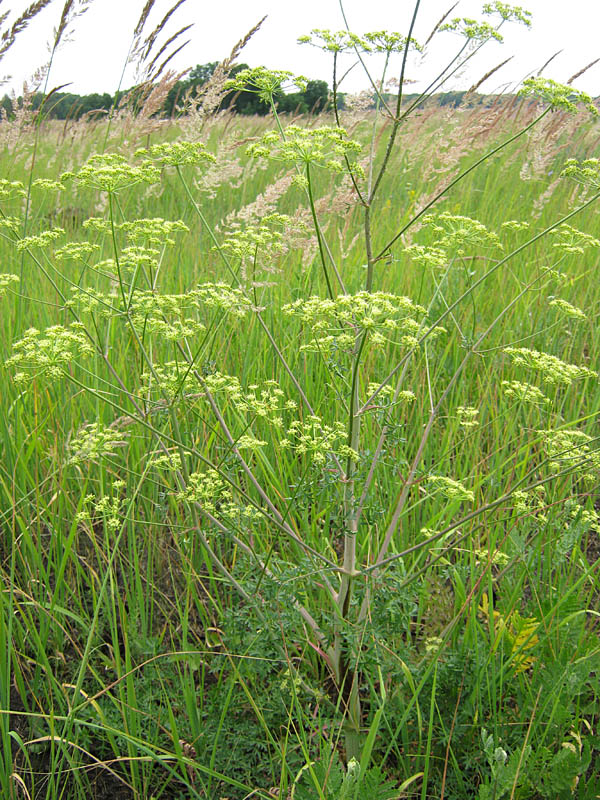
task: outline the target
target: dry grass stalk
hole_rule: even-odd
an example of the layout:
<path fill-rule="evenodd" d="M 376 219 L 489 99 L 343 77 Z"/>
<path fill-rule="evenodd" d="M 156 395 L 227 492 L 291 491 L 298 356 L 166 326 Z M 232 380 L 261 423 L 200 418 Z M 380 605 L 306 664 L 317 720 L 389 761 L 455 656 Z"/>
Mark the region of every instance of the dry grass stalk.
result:
<path fill-rule="evenodd" d="M 161 57 L 167 50 L 170 45 L 178 39 L 181 35 L 189 30 L 193 27 L 193 24 L 188 24 L 174 34 L 163 44 L 147 66 L 147 72 L 150 80 L 155 80 L 160 76 L 169 60 L 184 47 L 190 42 L 188 40 L 169 55 L 167 60 L 163 61 L 161 65 L 153 72 L 154 68 Z"/>
<path fill-rule="evenodd" d="M 234 210 L 227 215 L 222 225 L 224 229 L 232 230 L 240 227 L 241 224 L 248 225 L 260 221 L 263 217 L 276 211 L 279 199 L 285 194 L 291 185 L 294 176 L 291 172 L 280 177 L 268 186 L 263 193 L 257 195 L 255 199 L 238 210 Z"/>
<path fill-rule="evenodd" d="M 137 24 L 134 30 L 134 37 L 140 37 L 153 7 L 155 3 L 155 0 L 147 0 L 146 4 L 145 4 Z"/>
<path fill-rule="evenodd" d="M 160 80 L 153 82 L 147 82 L 135 87 L 121 98 L 117 107 L 115 121 L 119 122 L 124 129 L 127 137 L 137 141 L 165 127 L 169 121 L 160 114 L 169 93 L 186 72 L 180 72 L 168 71 Z"/>
<path fill-rule="evenodd" d="M 33 101 L 36 90 L 32 88 L 25 82 L 22 89 L 22 97 L 17 98 L 14 89 L 9 96 L 12 108 L 10 119 L 4 108 L 0 109 L 0 118 L 2 122 L 0 129 L 0 143 L 14 154 L 18 147 L 24 145 L 26 135 L 34 130 L 37 112 L 33 108 Z"/>
<path fill-rule="evenodd" d="M 66 0 L 55 35 L 54 46 L 57 47 L 60 42 L 69 22 L 71 14 L 74 4 L 74 0 Z"/>
<path fill-rule="evenodd" d="M 599 62 L 600 62 L 600 57 L 595 59 L 573 75 L 567 82 L 567 85 L 571 85 L 576 79 L 580 77 L 586 72 L 593 66 Z"/>
<path fill-rule="evenodd" d="M 472 94 L 476 92 L 480 86 L 505 65 L 512 60 L 513 56 L 509 57 L 483 75 L 481 79 L 471 86 L 463 98 L 463 102 Z"/>
<path fill-rule="evenodd" d="M 169 10 L 154 29 L 148 36 L 142 46 L 140 55 L 142 60 L 144 60 L 148 58 L 159 35 L 166 25 L 169 20 L 179 7 L 183 5 L 186 0 L 178 0 Z"/>
<path fill-rule="evenodd" d="M 188 45 L 191 40 L 187 40 L 168 55 L 159 66 L 151 77 L 151 80 L 156 80 L 162 73 L 171 60 Z M 183 28 L 181 32 L 187 29 Z M 186 70 L 183 74 L 185 74 Z"/>
<path fill-rule="evenodd" d="M 537 72 L 537 76 L 540 76 L 542 73 L 553 60 L 564 51 L 561 49 L 551 56 L 542 66 Z"/>
<path fill-rule="evenodd" d="M 561 151 L 572 146 L 575 135 L 580 125 L 577 116 L 563 113 L 547 117 L 537 126 L 531 130 L 527 136 L 523 154 L 524 158 L 520 172 L 521 180 L 538 180 L 546 177 L 550 168 L 556 161 Z"/>
<path fill-rule="evenodd" d="M 186 72 L 167 71 L 158 82 L 150 82 L 142 88 L 142 97 L 137 96 L 138 102 L 141 100 L 141 104 L 137 114 L 138 118 L 148 119 L 158 112 L 162 109 L 168 95 L 171 90 L 183 76 Z"/>
<path fill-rule="evenodd" d="M 431 41 L 441 26 L 452 12 L 459 4 L 459 0 L 450 7 L 450 8 L 439 20 L 434 27 L 429 36 L 425 42 L 424 46 L 426 47 Z"/>

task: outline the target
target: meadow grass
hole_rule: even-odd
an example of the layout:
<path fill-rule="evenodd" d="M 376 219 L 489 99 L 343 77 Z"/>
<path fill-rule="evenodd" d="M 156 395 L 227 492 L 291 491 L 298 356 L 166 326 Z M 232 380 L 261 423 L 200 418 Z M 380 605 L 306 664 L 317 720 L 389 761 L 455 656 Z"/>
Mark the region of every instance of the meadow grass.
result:
<path fill-rule="evenodd" d="M 2 790 L 4 797 L 273 798 L 589 798 L 600 792 L 597 762 L 598 577 L 597 456 L 598 242 L 557 226 L 561 220 L 592 237 L 598 225 L 593 187 L 560 176 L 568 159 L 589 160 L 597 150 L 598 123 L 557 110 L 464 178 L 389 248 L 387 244 L 459 174 L 529 124 L 541 109 L 526 99 L 447 111 L 425 105 L 401 126 L 371 211 L 373 260 L 365 256 L 364 213 L 347 174 L 314 169 L 310 192 L 288 163 L 249 156 L 246 147 L 274 128 L 273 120 L 221 115 L 204 122 L 201 135 L 214 164 L 197 148 L 190 163 L 152 146 L 193 140 L 191 124 L 131 119 L 64 126 L 46 122 L 18 131 L 3 122 L 2 175 L 24 187 L 2 185 L 2 274 L 18 276 L 1 298 L 0 449 Z M 108 191 L 101 162 L 92 162 L 86 179 L 80 169 L 94 153 L 119 153 L 140 170 L 140 146 L 159 164 L 157 180 L 145 183 L 133 172 Z M 349 135 L 381 164 L 391 126 L 381 114 L 349 112 L 343 121 Z M 157 218 L 182 221 L 187 229 L 153 233 L 148 222 L 129 230 L 123 222 Z M 369 322 L 387 302 L 398 327 Z M 374 293 L 362 312 L 358 300 L 369 271 Z M 302 129 L 314 132 L 335 119 L 297 120 Z M 328 253 L 321 262 L 312 211 Z M 349 323 L 339 296 L 354 295 Z M 399 310 L 404 296 L 425 310 Z M 364 343 L 382 330 L 387 334 L 372 348 Z M 96 249 L 60 251 L 78 242 Z M 418 341 L 436 323 L 445 329 Z M 347 580 L 347 602 L 337 605 Z"/>

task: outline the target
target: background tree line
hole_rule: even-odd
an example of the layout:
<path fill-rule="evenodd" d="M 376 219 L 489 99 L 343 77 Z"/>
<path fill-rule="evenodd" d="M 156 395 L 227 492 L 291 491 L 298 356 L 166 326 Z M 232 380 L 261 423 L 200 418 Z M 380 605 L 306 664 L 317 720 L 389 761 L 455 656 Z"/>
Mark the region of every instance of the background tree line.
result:
<path fill-rule="evenodd" d="M 34 94 L 31 99 L 33 110 L 38 110 L 43 104 L 45 117 L 59 120 L 76 119 L 95 113 L 107 113 L 125 99 L 135 112 L 136 105 L 143 103 L 147 88 L 141 86 L 114 93 L 95 93 L 84 95 L 67 92 L 53 92 L 47 96 L 40 92 Z M 195 66 L 185 79 L 178 81 L 170 90 L 162 107 L 156 113 L 171 117 L 185 113 L 185 99 L 194 96 L 210 78 L 216 69 L 218 61 Z M 329 90 L 326 81 L 314 80 L 308 82 L 305 91 L 286 94 L 282 91 L 277 99 L 279 112 L 318 113 L 325 109 L 329 101 Z M 237 113 L 245 115 L 266 114 L 269 108 L 252 92 L 240 91 L 227 94 L 221 104 L 221 108 L 233 108 Z M 23 97 L 15 99 L 6 94 L 0 101 L 0 106 L 9 118 L 18 110 L 13 106 L 22 107 Z M 238 64 L 231 70 L 231 78 L 243 69 L 249 68 L 247 64 Z"/>
<path fill-rule="evenodd" d="M 33 111 L 44 105 L 44 117 L 61 120 L 79 119 L 88 115 L 107 113 L 125 100 L 133 110 L 142 105 L 146 95 L 146 87 L 140 86 L 124 91 L 119 91 L 112 95 L 108 93 L 95 93 L 84 95 L 66 92 L 53 92 L 47 96 L 40 92 L 34 94 L 31 99 Z M 175 117 L 186 112 L 186 100 L 195 96 L 212 76 L 219 62 L 211 62 L 194 67 L 184 79 L 180 80 L 170 89 L 162 106 L 156 113 L 169 117 Z M 309 80 L 304 91 L 289 93 L 280 92 L 277 98 L 278 111 L 282 113 L 315 114 L 326 110 L 330 104 L 328 82 L 321 80 Z M 244 115 L 265 115 L 269 109 L 255 93 L 247 91 L 233 91 L 224 97 L 220 108 L 231 108 L 237 113 Z M 466 91 L 451 91 L 435 95 L 435 101 L 441 106 L 448 105 L 459 106 Z M 23 97 L 15 99 L 5 94 L 0 101 L 0 106 L 10 119 L 16 111 L 14 104 L 21 108 Z M 238 64 L 231 71 L 231 77 L 247 68 L 248 64 Z M 337 98 L 340 109 L 344 109 L 344 94 L 340 93 Z M 483 95 L 471 96 L 471 102 L 481 102 Z M 411 103 L 418 95 L 406 95 L 405 100 Z"/>

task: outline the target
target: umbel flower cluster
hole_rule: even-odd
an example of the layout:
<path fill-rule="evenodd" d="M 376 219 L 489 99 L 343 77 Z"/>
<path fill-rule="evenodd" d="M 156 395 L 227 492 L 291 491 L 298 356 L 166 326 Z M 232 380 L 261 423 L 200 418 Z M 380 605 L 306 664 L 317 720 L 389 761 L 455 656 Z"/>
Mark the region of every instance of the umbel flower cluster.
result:
<path fill-rule="evenodd" d="M 73 178 L 78 185 L 112 193 L 126 189 L 143 182 L 148 183 L 157 183 L 160 179 L 160 170 L 147 159 L 138 165 L 131 165 L 124 156 L 114 153 L 92 155 L 85 164 L 81 166 L 77 173 L 67 172 L 60 177 L 63 184 Z"/>
<path fill-rule="evenodd" d="M 567 386 L 571 385 L 574 381 L 598 377 L 598 373 L 586 367 L 569 364 L 550 354 L 526 348 L 508 347 L 503 350 L 515 364 L 535 371 L 540 374 L 542 379 L 545 383 L 553 385 L 560 384 Z"/>
<path fill-rule="evenodd" d="M 74 321 L 68 328 L 61 325 L 50 326 L 42 333 L 34 328 L 28 329 L 22 339 L 14 343 L 13 348 L 15 352 L 6 362 L 9 367 L 15 367 L 19 370 L 14 376 L 15 383 L 27 383 L 37 377 L 45 377 L 52 380 L 62 377 L 68 370 L 77 356 L 91 356 L 94 352 L 94 348 L 85 332 L 83 324 Z"/>
<path fill-rule="evenodd" d="M 284 129 L 282 134 L 276 131 L 268 131 L 256 142 L 247 147 L 248 154 L 254 157 L 262 157 L 292 165 L 307 167 L 313 166 L 322 167 L 335 172 L 342 172 L 347 166 L 346 160 L 357 174 L 361 172 L 356 160 L 362 149 L 360 143 L 348 138 L 346 130 L 340 127 L 324 126 L 316 128 L 306 128 L 296 125 L 290 125 Z"/>
<path fill-rule="evenodd" d="M 156 333 L 168 340 L 177 340 L 196 335 L 205 329 L 205 325 L 190 313 L 199 309 L 200 301 L 194 292 L 177 295 L 160 294 L 150 291 L 138 291 L 134 295 L 130 304 L 130 321 L 139 332 Z"/>
<path fill-rule="evenodd" d="M 383 31 L 373 31 L 359 35 L 346 30 L 340 31 L 332 31 L 328 29 L 313 29 L 309 35 L 304 35 L 298 38 L 298 43 L 311 45 L 327 52 L 336 53 L 360 51 L 367 53 L 383 53 L 390 54 L 395 52 L 400 53 L 404 51 L 408 41 L 410 47 L 419 51 L 423 49 L 413 38 L 409 40 L 399 32 Z"/>
<path fill-rule="evenodd" d="M 0 274 L 0 298 L 8 291 L 11 284 L 17 284 L 19 281 L 19 277 L 16 275 L 8 273 Z"/>
<path fill-rule="evenodd" d="M 85 425 L 71 440 L 69 444 L 70 455 L 68 463 L 73 464 L 80 464 L 91 461 L 97 461 L 105 457 L 114 455 L 117 448 L 123 448 L 126 444 L 126 434 L 115 427 L 108 427 L 96 422 Z"/>
<path fill-rule="evenodd" d="M 600 452 L 597 448 L 597 441 L 584 432 L 577 429 L 557 429 L 537 431 L 542 441 L 543 449 L 548 459 L 548 465 L 551 471 L 558 472 L 568 469 L 577 469 L 579 478 L 585 482 L 596 482 L 600 471 Z"/>
<path fill-rule="evenodd" d="M 60 180 L 63 185 L 72 179 L 80 186 L 87 187 L 111 193 L 117 193 L 141 183 L 154 184 L 161 180 L 161 167 L 204 166 L 215 162 L 215 156 L 208 152 L 205 145 L 200 142 L 177 141 L 156 144 L 147 149 L 143 148 L 136 151 L 136 155 L 141 161 L 137 164 L 131 164 L 124 155 L 113 153 L 93 154 L 77 172 L 64 172 Z"/>
<path fill-rule="evenodd" d="M 261 66 L 241 70 L 232 78 L 224 83 L 224 91 L 247 91 L 257 94 L 264 103 L 270 103 L 276 94 L 283 92 L 287 88 L 296 87 L 303 92 L 306 88 L 308 79 L 303 76 L 294 76 L 292 72 L 281 70 L 271 70 Z"/>
<path fill-rule="evenodd" d="M 210 320 L 210 310 L 218 309 L 233 317 L 242 318 L 253 308 L 251 301 L 240 290 L 221 283 L 206 283 L 181 294 L 164 294 L 148 290 L 136 290 L 124 304 L 122 296 L 113 291 L 109 294 L 92 289 L 73 289 L 71 299 L 64 304 L 68 308 L 76 308 L 79 314 L 91 313 L 96 317 L 111 318 L 115 316 L 126 324 L 131 323 L 139 332 L 159 334 L 168 340 L 176 340 L 195 335 L 203 331 Z M 114 260 L 100 264 L 104 269 L 113 272 Z M 129 263 L 126 257 L 122 267 Z"/>
<path fill-rule="evenodd" d="M 383 292 L 372 292 L 363 291 L 350 295 L 339 295 L 334 299 L 316 297 L 302 298 L 284 306 L 283 313 L 299 318 L 309 329 L 318 334 L 300 347 L 306 351 L 327 352 L 334 348 L 347 351 L 353 349 L 360 334 L 368 334 L 371 344 L 382 345 L 386 342 L 393 342 L 407 348 L 415 348 L 418 344 L 417 336 L 422 326 L 421 321 L 426 312 L 424 308 L 406 297 Z M 443 332 L 444 328 L 438 328 L 433 334 Z"/>
<path fill-rule="evenodd" d="M 191 473 L 185 489 L 177 493 L 176 498 L 181 501 L 197 504 L 206 512 L 223 520 L 239 524 L 243 522 L 262 518 L 259 510 L 235 497 L 231 488 L 217 470 L 210 468 L 204 470 Z"/>
<path fill-rule="evenodd" d="M 596 248 L 600 247 L 600 240 L 590 235 L 576 229 L 566 223 L 562 223 L 559 227 L 550 232 L 550 233 L 555 240 L 552 246 L 563 253 L 581 255 L 589 248 Z"/>
<path fill-rule="evenodd" d="M 20 181 L 11 181 L 3 177 L 0 181 L 0 201 L 4 202 L 16 198 L 21 198 L 26 197 L 27 193 L 25 189 L 24 184 Z"/>
<path fill-rule="evenodd" d="M 600 112 L 589 95 L 568 85 L 561 84 L 549 78 L 535 77 L 525 79 L 519 93 L 523 96 L 534 96 L 546 103 L 552 108 L 576 113 L 578 104 L 582 105 L 594 116 L 598 116 Z"/>
<path fill-rule="evenodd" d="M 539 388 L 531 384 L 513 380 L 509 381 L 503 380 L 501 384 L 502 390 L 505 397 L 514 398 L 518 403 L 536 405 L 546 405 L 551 402 L 549 398 L 545 396 Z"/>
<path fill-rule="evenodd" d="M 589 186 L 596 190 L 600 189 L 600 159 L 596 158 L 587 159 L 581 162 L 578 161 L 573 158 L 566 161 L 560 177 L 568 177 L 585 186 Z"/>
<path fill-rule="evenodd" d="M 325 424 L 322 419 L 317 416 L 310 416 L 306 421 L 294 420 L 287 430 L 287 437 L 280 441 L 280 447 L 293 449 L 300 455 L 305 455 L 309 457 L 309 462 L 318 467 L 323 466 L 327 461 L 331 453 L 344 458 L 349 458 L 354 461 L 358 461 L 360 455 L 345 443 L 347 432 L 345 425 L 341 422 L 330 425 Z"/>
<path fill-rule="evenodd" d="M 435 245 L 412 244 L 404 248 L 404 252 L 408 254 L 415 265 L 421 267 L 428 267 L 434 270 L 446 270 L 451 263 L 453 258 L 460 257 L 485 249 L 502 250 L 503 246 L 497 234 L 489 230 L 479 221 L 466 216 L 454 215 L 446 211 L 438 215 L 428 214 L 423 217 L 423 223 L 435 236 Z"/>
<path fill-rule="evenodd" d="M 450 500 L 457 500 L 463 502 L 473 503 L 475 498 L 474 492 L 468 489 L 459 481 L 445 476 L 435 475 L 428 475 L 427 482 L 433 493 L 438 493 Z"/>

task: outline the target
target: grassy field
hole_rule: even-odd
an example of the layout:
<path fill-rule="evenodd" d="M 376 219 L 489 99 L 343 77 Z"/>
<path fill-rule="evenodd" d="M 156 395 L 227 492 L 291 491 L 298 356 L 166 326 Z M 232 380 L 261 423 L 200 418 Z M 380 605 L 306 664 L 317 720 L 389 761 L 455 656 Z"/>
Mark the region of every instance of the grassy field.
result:
<path fill-rule="evenodd" d="M 600 795 L 598 672 L 599 663 L 598 376 L 598 166 L 592 162 L 561 175 L 568 158 L 584 162 L 598 151 L 599 126 L 585 113 L 554 111 L 517 137 L 547 106 L 517 98 L 488 106 L 417 109 L 400 127 L 368 215 L 352 184 L 367 198 L 384 160 L 392 124 L 381 114 L 347 111 L 341 121 L 348 135 L 317 133 L 332 118 L 303 118 L 283 138 L 272 118 L 191 117 L 178 124 L 141 117 L 65 125 L 21 120 L 1 125 L 0 236 L 0 570 L 1 795 L 16 798 L 294 798 L 298 800 L 424 798 L 592 798 Z M 477 160 L 516 137 L 460 180 L 423 215 L 430 202 Z"/>

